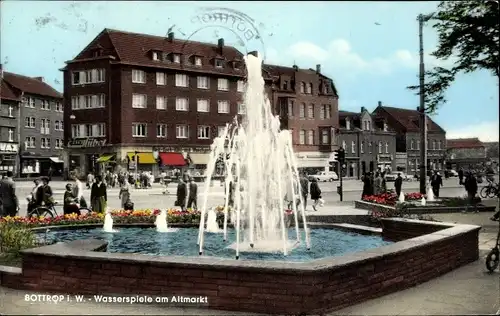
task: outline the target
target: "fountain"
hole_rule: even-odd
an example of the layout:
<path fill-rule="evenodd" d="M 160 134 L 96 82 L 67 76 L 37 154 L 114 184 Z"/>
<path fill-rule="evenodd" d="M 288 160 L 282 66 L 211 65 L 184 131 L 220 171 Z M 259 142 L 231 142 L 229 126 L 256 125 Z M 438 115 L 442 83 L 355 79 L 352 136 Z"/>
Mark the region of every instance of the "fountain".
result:
<path fill-rule="evenodd" d="M 208 211 L 208 212 L 206 224 L 206 232 L 211 233 L 220 233 L 221 231 L 219 226 L 217 222 L 217 215 L 214 209 L 213 208 Z"/>
<path fill-rule="evenodd" d="M 295 156 L 293 150 L 291 133 L 287 130 L 280 130 L 280 118 L 272 114 L 269 100 L 265 93 L 262 72 L 262 61 L 258 56 L 248 55 L 245 60 L 247 71 L 247 81 L 243 104 L 247 110 L 241 123 L 235 117 L 234 124 L 228 124 L 221 136 L 215 139 L 211 147 L 211 157 L 207 167 L 207 173 L 201 218 L 205 218 L 211 178 L 218 160 L 224 164 L 226 175 L 225 203 L 224 208 L 223 238 L 227 241 L 227 227 L 230 191 L 233 193 L 235 205 L 232 211 L 236 218 L 231 218 L 236 229 L 236 242 L 229 247 L 236 250 L 236 260 L 241 252 L 257 251 L 264 252 L 283 252 L 284 256 L 301 242 L 298 211 L 294 203 L 292 210 L 295 221 L 296 234 L 295 241 L 289 239 L 285 218 L 284 198 L 287 186 L 291 185 L 294 196 L 300 196 L 294 184 L 300 180 Z M 300 211 L 303 222 L 306 247 L 310 249 L 309 234 L 303 204 L 300 202 Z M 203 254 L 203 239 L 205 228 L 204 221 L 200 221 L 198 238 L 199 254 Z"/>
<path fill-rule="evenodd" d="M 167 213 L 167 211 L 165 210 L 161 210 L 159 214 L 156 217 L 155 223 L 156 229 L 157 231 L 162 233 L 169 232 L 174 232 L 178 230 L 177 228 L 168 228 Z"/>
<path fill-rule="evenodd" d="M 110 233 L 115 232 L 117 231 L 113 229 L 113 219 L 111 215 L 111 213 L 109 209 L 106 209 L 106 212 L 104 220 L 103 228 L 104 232 Z"/>
<path fill-rule="evenodd" d="M 435 200 L 434 194 L 432 189 L 431 186 L 429 186 L 427 192 L 427 201 L 432 202 L 436 201 Z"/>
<path fill-rule="evenodd" d="M 401 190 L 399 197 L 399 201 L 400 203 L 404 203 L 405 201 L 405 196 L 403 192 Z"/>

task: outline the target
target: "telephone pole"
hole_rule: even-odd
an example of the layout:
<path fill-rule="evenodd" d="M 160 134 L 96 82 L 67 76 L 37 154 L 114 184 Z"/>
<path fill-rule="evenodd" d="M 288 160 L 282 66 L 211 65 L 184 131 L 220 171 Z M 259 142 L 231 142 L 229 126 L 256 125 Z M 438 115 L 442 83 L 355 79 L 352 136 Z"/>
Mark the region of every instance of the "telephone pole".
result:
<path fill-rule="evenodd" d="M 419 25 L 419 55 L 420 59 L 419 68 L 419 77 L 420 99 L 419 107 L 420 117 L 419 121 L 420 131 L 420 193 L 426 194 L 427 164 L 427 119 L 425 105 L 425 91 L 424 87 L 425 83 L 425 71 L 424 56 L 423 33 L 423 27 L 425 22 L 427 21 L 421 13 L 418 17 Z"/>

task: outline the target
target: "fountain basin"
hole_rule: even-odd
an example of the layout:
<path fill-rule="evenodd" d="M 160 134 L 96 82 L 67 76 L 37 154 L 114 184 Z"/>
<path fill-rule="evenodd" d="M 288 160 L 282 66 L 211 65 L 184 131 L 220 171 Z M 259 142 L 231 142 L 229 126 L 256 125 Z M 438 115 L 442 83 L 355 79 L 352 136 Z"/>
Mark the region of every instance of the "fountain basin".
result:
<path fill-rule="evenodd" d="M 0 268 L 1 286 L 28 290 L 67 293 L 87 294 L 176 295 L 206 296 L 209 303 L 203 306 L 213 309 L 276 314 L 316 314 L 338 309 L 393 292 L 414 286 L 479 259 L 478 234 L 480 227 L 471 225 L 461 225 L 401 219 L 382 219 L 383 226 L 382 235 L 396 240 L 405 239 L 389 245 L 332 258 L 326 258 L 303 262 L 240 260 L 204 257 L 155 256 L 104 252 L 108 242 L 101 240 L 80 240 L 32 249 L 23 252 L 23 268 Z"/>

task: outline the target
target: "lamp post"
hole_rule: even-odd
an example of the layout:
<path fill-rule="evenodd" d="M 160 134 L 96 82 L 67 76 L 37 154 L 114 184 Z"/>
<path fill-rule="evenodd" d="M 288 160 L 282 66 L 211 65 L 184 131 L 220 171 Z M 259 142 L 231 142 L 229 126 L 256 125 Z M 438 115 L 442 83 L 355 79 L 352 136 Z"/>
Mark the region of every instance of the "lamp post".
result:
<path fill-rule="evenodd" d="M 419 121 L 420 129 L 420 141 L 421 145 L 420 152 L 420 193 L 424 194 L 426 193 L 427 167 L 427 118 L 425 108 L 425 70 L 424 57 L 423 34 L 423 29 L 424 23 L 430 19 L 430 17 L 425 17 L 421 13 L 418 17 L 419 25 L 419 57 L 420 61 L 419 66 L 419 86 L 420 100 L 419 107 L 420 117 Z"/>

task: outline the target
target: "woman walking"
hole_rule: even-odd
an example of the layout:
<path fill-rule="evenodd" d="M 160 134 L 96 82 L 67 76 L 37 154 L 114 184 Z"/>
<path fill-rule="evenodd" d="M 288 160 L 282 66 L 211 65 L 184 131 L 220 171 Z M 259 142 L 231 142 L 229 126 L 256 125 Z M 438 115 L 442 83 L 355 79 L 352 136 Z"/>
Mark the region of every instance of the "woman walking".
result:
<path fill-rule="evenodd" d="M 310 194 L 311 200 L 315 201 L 314 202 L 312 206 L 314 211 L 317 211 L 316 207 L 319 203 L 319 201 L 321 198 L 321 191 L 320 189 L 316 178 L 312 178 L 311 180 L 310 189 Z"/>
<path fill-rule="evenodd" d="M 119 193 L 119 197 L 121 200 L 121 208 L 125 210 L 127 202 L 130 200 L 130 196 L 129 185 L 127 182 L 122 182 L 121 185 Z"/>
<path fill-rule="evenodd" d="M 92 185 L 91 192 L 91 199 L 92 211 L 99 213 L 104 213 L 106 209 L 107 203 L 107 190 L 106 186 L 102 181 L 102 176 L 98 175 L 96 177 L 96 182 Z"/>

